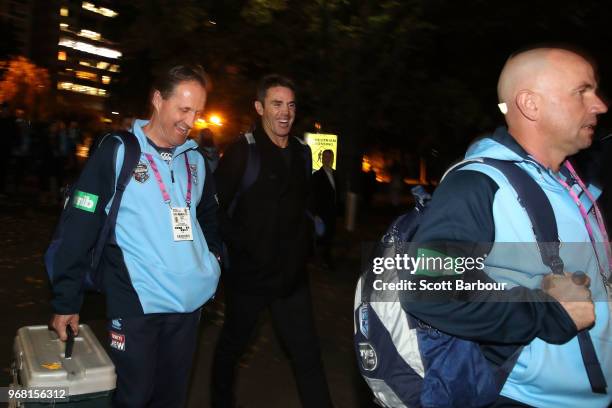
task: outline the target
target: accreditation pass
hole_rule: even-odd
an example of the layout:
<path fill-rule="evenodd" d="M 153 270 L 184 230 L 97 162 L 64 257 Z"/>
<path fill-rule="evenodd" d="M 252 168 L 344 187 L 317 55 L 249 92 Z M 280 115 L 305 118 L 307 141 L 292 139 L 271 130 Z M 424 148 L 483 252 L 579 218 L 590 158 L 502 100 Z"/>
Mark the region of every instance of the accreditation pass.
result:
<path fill-rule="evenodd" d="M 171 214 L 173 235 L 174 241 L 193 241 L 193 233 L 190 214 L 190 209 L 187 207 L 179 207 L 177 208 L 171 208 Z"/>

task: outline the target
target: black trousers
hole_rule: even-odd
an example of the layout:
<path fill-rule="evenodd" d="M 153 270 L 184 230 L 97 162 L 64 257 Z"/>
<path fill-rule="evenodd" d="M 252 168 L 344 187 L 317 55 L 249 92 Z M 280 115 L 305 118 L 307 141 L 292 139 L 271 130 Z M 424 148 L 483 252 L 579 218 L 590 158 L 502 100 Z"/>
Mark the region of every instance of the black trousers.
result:
<path fill-rule="evenodd" d="M 312 312 L 310 293 L 307 285 L 303 285 L 290 295 L 282 298 L 274 298 L 250 295 L 226 290 L 226 300 L 225 321 L 215 350 L 212 377 L 212 407 L 217 408 L 227 408 L 234 407 L 234 388 L 236 367 L 251 338 L 261 313 L 266 307 L 270 308 L 273 322 L 277 335 L 288 352 L 296 380 L 300 401 L 304 408 L 326 408 L 332 406 L 330 395 L 322 363 Z"/>
<path fill-rule="evenodd" d="M 111 320 L 109 326 L 110 356 L 116 368 L 117 378 L 117 385 L 113 398 L 113 407 L 130 408 L 150 407 L 171 408 L 185 407 L 190 372 L 196 345 L 201 309 L 191 313 L 154 314 L 136 317 Z"/>

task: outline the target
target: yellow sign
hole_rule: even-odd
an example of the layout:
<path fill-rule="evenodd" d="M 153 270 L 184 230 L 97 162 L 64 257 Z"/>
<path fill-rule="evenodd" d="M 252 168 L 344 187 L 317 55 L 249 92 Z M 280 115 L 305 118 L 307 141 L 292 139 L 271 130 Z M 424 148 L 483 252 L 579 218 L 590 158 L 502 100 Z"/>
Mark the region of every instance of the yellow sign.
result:
<path fill-rule="evenodd" d="M 336 169 L 337 155 L 337 142 L 338 136 L 333 134 L 305 133 L 304 140 L 310 146 L 312 153 L 312 159 L 313 171 L 319 170 L 322 166 L 322 153 L 326 150 L 332 150 L 334 154 L 334 161 L 331 168 Z"/>

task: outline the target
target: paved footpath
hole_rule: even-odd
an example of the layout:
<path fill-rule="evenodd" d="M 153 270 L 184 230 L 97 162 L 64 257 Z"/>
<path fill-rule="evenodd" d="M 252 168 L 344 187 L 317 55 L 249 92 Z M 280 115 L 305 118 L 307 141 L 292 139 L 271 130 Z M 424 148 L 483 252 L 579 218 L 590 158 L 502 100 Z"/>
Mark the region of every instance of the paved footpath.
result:
<path fill-rule="evenodd" d="M 10 367 L 13 357 L 13 340 L 17 329 L 22 326 L 47 323 L 50 315 L 48 286 L 42 262 L 42 256 L 51 235 L 59 210 L 53 207 L 30 204 L 24 197 L 17 201 L 4 198 L 0 200 L 0 224 L 3 228 L 0 237 L 0 303 L 2 314 L 0 321 L 0 360 L 0 387 L 10 382 Z M 313 265 L 309 267 L 315 313 L 325 368 L 336 408 L 374 408 L 369 391 L 358 373 L 352 343 L 352 314 L 354 287 L 360 264 L 362 242 L 374 239 L 389 222 L 390 216 L 368 217 L 360 223 L 368 229 L 352 234 L 339 232 L 337 253 L 338 267 L 334 272 Z M 262 318 L 257 335 L 241 362 L 237 387 L 238 406 L 246 408 L 285 408 L 300 407 L 295 384 L 288 360 L 276 338 L 268 314 Z M 189 408 L 208 407 L 211 357 L 223 319 L 223 294 L 221 289 L 216 298 L 205 307 L 189 393 Z M 88 295 L 80 319 L 92 327 L 100 340 L 106 338 L 102 296 Z"/>

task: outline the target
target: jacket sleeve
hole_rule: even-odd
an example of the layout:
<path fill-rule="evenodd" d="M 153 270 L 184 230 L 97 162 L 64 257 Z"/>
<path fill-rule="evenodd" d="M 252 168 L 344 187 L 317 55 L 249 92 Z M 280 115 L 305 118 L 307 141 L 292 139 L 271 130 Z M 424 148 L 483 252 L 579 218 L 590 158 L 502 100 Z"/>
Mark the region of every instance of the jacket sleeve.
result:
<path fill-rule="evenodd" d="M 95 244 L 100 230 L 106 218 L 105 208 L 114 193 L 115 175 L 114 167 L 117 148 L 119 141 L 113 138 L 101 145 L 89 159 L 72 190 L 72 195 L 67 202 L 65 208 L 60 217 L 61 230 L 56 242 L 57 246 L 52 262 L 53 277 L 51 282 L 53 295 L 52 302 L 52 308 L 56 314 L 74 314 L 79 312 L 83 301 L 82 284 L 84 273 L 90 267 L 91 257 L 91 251 Z"/>
<path fill-rule="evenodd" d="M 197 218 L 209 248 L 216 256 L 220 256 L 222 252 L 222 244 L 221 237 L 219 233 L 218 212 L 219 208 L 216 191 L 216 185 L 213 173 L 210 170 L 207 160 L 203 154 L 204 161 L 206 168 L 206 173 L 202 196 L 197 208 Z"/>
<path fill-rule="evenodd" d="M 240 138 L 239 140 L 228 147 L 221 158 L 214 174 L 217 188 L 217 194 L 219 206 L 218 215 L 219 229 L 222 240 L 229 246 L 237 249 L 244 248 L 244 244 L 241 231 L 235 220 L 230 218 L 227 212 L 239 189 L 246 167 L 246 163 L 248 159 L 248 146 L 245 138 Z"/>
<path fill-rule="evenodd" d="M 516 287 L 509 290 L 491 292 L 479 291 L 468 297 L 464 294 L 453 294 L 453 301 L 415 301 L 403 295 L 402 306 L 409 313 L 442 331 L 461 337 L 484 343 L 505 344 L 528 344 L 536 337 L 553 344 L 565 343 L 577 334 L 576 326 L 560 304 L 540 289 L 534 290 L 523 287 Z M 428 213 L 413 240 L 418 248 L 429 250 L 440 243 L 452 252 L 451 256 L 457 256 L 462 246 L 453 243 L 491 243 L 489 248 L 479 249 L 481 255 L 491 249 L 495 236 L 495 228 L 492 210 L 493 199 L 498 188 L 497 184 L 485 174 L 475 171 L 461 170 L 450 174 L 435 192 Z M 471 275 L 471 279 L 492 281 L 483 271 Z M 417 276 L 427 281 L 448 280 L 454 277 L 437 277 Z M 473 252 L 465 256 L 475 256 Z"/>

